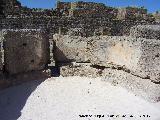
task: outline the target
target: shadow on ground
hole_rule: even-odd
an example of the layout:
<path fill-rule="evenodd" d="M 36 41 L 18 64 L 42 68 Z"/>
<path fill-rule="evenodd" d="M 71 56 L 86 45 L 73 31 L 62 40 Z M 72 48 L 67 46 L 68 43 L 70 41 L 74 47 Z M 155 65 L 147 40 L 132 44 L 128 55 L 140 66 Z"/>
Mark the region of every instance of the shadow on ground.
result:
<path fill-rule="evenodd" d="M 43 81 L 47 79 L 47 77 L 42 75 L 43 74 L 36 73 L 33 75 L 23 75 L 23 77 L 16 78 L 18 79 L 22 78 L 22 81 L 26 81 L 28 79 L 34 79 L 34 81 L 31 81 L 23 84 L 19 86 L 9 87 L 11 88 L 5 89 L 0 91 L 0 120 L 17 120 L 21 115 L 21 111 L 25 105 L 28 98 L 32 93 Z M 14 79 L 16 79 L 15 77 Z"/>

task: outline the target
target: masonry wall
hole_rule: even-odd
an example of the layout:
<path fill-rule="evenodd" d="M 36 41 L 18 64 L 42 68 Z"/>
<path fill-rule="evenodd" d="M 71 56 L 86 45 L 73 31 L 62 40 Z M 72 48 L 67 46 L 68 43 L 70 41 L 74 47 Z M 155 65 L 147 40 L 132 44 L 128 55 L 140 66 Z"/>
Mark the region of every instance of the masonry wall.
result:
<path fill-rule="evenodd" d="M 6 32 L 4 35 L 4 57 L 5 71 L 9 73 L 10 74 L 15 74 L 29 71 L 36 70 L 40 70 L 44 69 L 49 60 L 49 48 L 48 41 L 49 43 L 47 36 L 44 31 L 38 30 L 21 29 L 19 30 L 6 30 Z"/>
<path fill-rule="evenodd" d="M 136 19 L 136 18 L 140 19 L 144 18 L 147 14 L 147 9 L 135 7 L 128 7 L 124 8 L 118 8 L 118 13 L 117 18 L 120 19 Z"/>

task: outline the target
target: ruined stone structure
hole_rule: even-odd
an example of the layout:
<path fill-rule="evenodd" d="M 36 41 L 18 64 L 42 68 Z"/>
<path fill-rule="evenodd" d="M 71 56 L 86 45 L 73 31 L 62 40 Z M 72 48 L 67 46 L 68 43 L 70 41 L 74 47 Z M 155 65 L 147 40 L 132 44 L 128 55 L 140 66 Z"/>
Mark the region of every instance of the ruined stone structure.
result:
<path fill-rule="evenodd" d="M 152 14 L 155 18 L 157 22 L 160 22 L 160 11 L 156 11 L 156 12 Z"/>
<path fill-rule="evenodd" d="M 153 15 L 147 13 L 147 9 L 135 7 L 117 8 L 110 7 L 101 3 L 85 2 L 81 1 L 75 2 L 57 2 L 55 9 L 32 9 L 22 6 L 17 0 L 7 0 L 9 1 L 2 0 L 0 6 L 1 11 L 0 16 L 1 16 L 0 23 L 0 65 L 1 76 L 5 75 L 12 76 L 34 71 L 41 71 L 43 70 L 51 72 L 54 77 L 54 69 L 55 67 L 59 69 L 62 76 L 78 76 L 97 77 L 101 77 L 106 81 L 110 82 L 114 85 L 120 85 L 125 87 L 148 100 L 155 102 L 160 100 L 160 54 L 160 27 L 159 22 L 156 21 Z M 4 80 L 0 80 L 0 84 L 5 83 Z"/>
<path fill-rule="evenodd" d="M 136 19 L 137 18 L 142 19 L 146 17 L 147 15 L 147 9 L 140 7 L 142 8 L 134 7 L 130 6 L 132 7 L 120 8 L 118 8 L 118 13 L 117 18 L 120 19 Z"/>
<path fill-rule="evenodd" d="M 45 32 L 41 30 L 30 30 L 24 29 L 26 30 L 20 29 L 18 31 L 16 30 L 9 30 L 3 31 L 4 45 L 4 63 L 6 72 L 10 73 L 11 74 L 15 74 L 23 72 L 25 72 L 33 70 L 41 70 L 45 68 L 45 66 L 48 62 L 49 51 L 48 48 L 49 44 L 48 43 L 48 39 Z"/>

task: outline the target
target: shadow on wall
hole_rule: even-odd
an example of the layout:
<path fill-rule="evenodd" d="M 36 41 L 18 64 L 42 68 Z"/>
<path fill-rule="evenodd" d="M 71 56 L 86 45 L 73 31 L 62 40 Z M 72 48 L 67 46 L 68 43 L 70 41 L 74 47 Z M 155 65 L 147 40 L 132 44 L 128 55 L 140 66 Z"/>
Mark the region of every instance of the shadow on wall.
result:
<path fill-rule="evenodd" d="M 37 87 L 38 86 L 47 78 L 43 77 L 45 78 L 42 77 L 41 79 L 37 79 L 34 81 L 29 82 L 24 84 L 20 86 L 17 86 L 13 87 L 0 91 L 0 120 L 17 120 L 21 115 L 21 111 L 25 105 L 28 98 L 32 93 L 33 92 L 34 92 Z M 27 77 L 26 78 L 27 80 Z"/>
<path fill-rule="evenodd" d="M 61 50 L 56 46 L 55 45 L 54 58 L 56 62 L 64 63 L 69 62 L 73 62 L 75 60 L 71 59 L 67 58 L 67 57 L 63 51 Z"/>

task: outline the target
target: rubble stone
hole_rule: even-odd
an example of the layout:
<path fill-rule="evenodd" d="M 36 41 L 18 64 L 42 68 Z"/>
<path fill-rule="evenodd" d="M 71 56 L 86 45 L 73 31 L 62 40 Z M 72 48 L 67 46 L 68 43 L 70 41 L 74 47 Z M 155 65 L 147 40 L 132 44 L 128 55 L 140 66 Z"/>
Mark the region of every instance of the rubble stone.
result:
<path fill-rule="evenodd" d="M 130 35 L 137 38 L 141 38 L 154 39 L 160 39 L 160 25 L 137 25 L 139 26 L 135 26 L 130 29 Z"/>
<path fill-rule="evenodd" d="M 60 75 L 64 76 L 62 77 L 74 76 L 89 77 L 95 78 L 97 77 L 101 77 L 103 72 L 103 70 L 101 69 L 99 69 L 92 67 L 90 63 L 69 63 L 71 64 L 64 65 L 60 67 Z"/>

